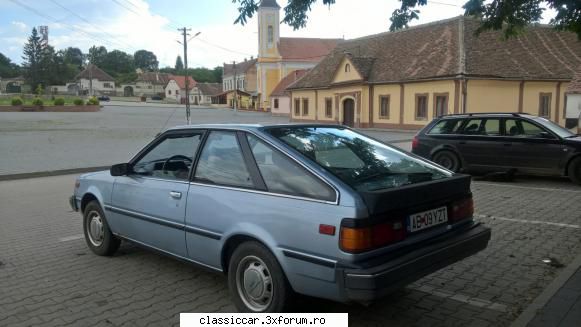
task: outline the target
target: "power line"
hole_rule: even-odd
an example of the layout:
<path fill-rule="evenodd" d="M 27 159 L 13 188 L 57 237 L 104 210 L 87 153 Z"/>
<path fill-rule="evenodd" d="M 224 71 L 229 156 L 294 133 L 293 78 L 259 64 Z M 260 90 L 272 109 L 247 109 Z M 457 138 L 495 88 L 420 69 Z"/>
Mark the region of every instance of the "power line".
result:
<path fill-rule="evenodd" d="M 32 12 L 41 17 L 49 21 L 66 26 L 74 32 L 78 32 L 84 34 L 88 39 L 92 39 L 93 41 L 97 41 L 107 43 L 111 45 L 115 46 L 115 44 L 108 40 L 102 39 L 80 29 L 79 29 L 72 25 L 65 23 L 61 22 L 55 18 L 47 14 L 42 13 L 35 9 L 23 3 L 18 0 L 9 0 L 19 6 L 27 10 Z"/>
<path fill-rule="evenodd" d="M 89 21 L 72 10 L 66 7 L 55 0 L 49 0 L 52 2 L 56 5 L 72 14 L 73 15 L 86 23 L 98 29 L 100 28 Z M 121 41 L 121 40 L 114 36 L 104 31 L 102 31 L 102 33 L 110 37 L 119 41 Z M 114 42 L 118 44 L 118 45 L 125 46 L 125 44 L 117 42 Z M 134 47 L 130 45 L 129 45 L 133 50 L 137 50 L 138 49 Z"/>
<path fill-rule="evenodd" d="M 203 39 L 199 38 L 195 39 L 197 40 L 208 45 L 221 49 L 225 51 L 237 54 L 239 54 L 247 56 L 252 56 L 252 54 L 242 52 L 226 48 L 219 45 L 214 44 Z"/>

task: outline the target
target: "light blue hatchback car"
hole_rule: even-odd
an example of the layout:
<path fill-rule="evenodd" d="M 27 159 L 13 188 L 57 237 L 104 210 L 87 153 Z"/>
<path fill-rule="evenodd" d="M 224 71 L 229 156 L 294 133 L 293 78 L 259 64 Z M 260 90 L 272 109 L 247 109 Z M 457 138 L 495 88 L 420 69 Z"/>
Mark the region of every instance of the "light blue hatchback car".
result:
<path fill-rule="evenodd" d="M 469 177 L 453 173 L 421 158 L 367 137 L 343 126 L 319 125 L 191 125 L 171 129 L 161 134 L 127 163 L 112 166 L 112 170 L 82 175 L 77 181 L 70 202 L 73 209 L 82 212 L 85 237 L 90 250 L 99 255 L 112 255 L 124 239 L 227 275 L 233 300 L 239 311 L 258 312 L 280 312 L 286 309 L 295 293 L 346 302 L 370 302 L 426 275 L 484 249 L 490 238 L 490 229 L 472 221 L 473 205 Z"/>

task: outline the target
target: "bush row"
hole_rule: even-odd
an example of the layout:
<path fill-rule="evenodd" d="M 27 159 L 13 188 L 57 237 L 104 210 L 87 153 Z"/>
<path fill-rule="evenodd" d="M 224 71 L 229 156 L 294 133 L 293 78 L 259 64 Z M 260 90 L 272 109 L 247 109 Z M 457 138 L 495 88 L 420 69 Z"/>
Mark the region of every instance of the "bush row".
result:
<path fill-rule="evenodd" d="M 11 99 L 11 106 L 19 106 L 24 104 L 23 99 L 19 97 L 15 97 Z M 65 99 L 61 97 L 53 99 L 53 105 L 60 106 L 65 105 Z M 95 97 L 90 97 L 86 104 L 89 105 L 99 105 L 99 100 Z M 40 98 L 34 98 L 32 101 L 32 105 L 40 106 L 44 105 L 44 101 Z M 85 105 L 83 99 L 78 98 L 73 100 L 73 104 L 79 106 Z"/>

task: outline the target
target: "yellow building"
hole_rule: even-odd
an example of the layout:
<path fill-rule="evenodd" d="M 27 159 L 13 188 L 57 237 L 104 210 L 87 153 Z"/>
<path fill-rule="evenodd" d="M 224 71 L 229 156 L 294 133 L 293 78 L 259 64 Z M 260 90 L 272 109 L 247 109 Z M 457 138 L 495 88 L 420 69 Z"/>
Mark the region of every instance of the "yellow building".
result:
<path fill-rule="evenodd" d="M 415 129 L 420 128 L 437 116 L 445 114 L 479 112 L 520 112 L 544 116 L 563 125 L 565 116 L 565 91 L 576 70 L 581 64 L 581 44 L 574 33 L 557 31 L 547 26 L 529 27 L 523 35 L 505 41 L 501 39 L 501 32 L 486 32 L 475 36 L 480 21 L 470 18 L 458 17 L 400 31 L 384 33 L 342 42 L 337 48 L 301 79 L 290 86 L 292 103 L 291 116 L 293 121 L 335 123 L 358 127 L 369 127 Z"/>
<path fill-rule="evenodd" d="M 280 7 L 275 0 L 262 0 L 258 10 L 258 22 L 259 54 L 256 66 L 257 68 L 257 90 L 259 98 L 259 108 L 265 110 L 270 109 L 270 95 L 280 81 L 291 72 L 300 69 L 308 69 L 313 67 L 323 58 L 330 53 L 341 40 L 337 39 L 293 38 L 288 38 L 280 37 L 279 29 L 280 23 Z"/>

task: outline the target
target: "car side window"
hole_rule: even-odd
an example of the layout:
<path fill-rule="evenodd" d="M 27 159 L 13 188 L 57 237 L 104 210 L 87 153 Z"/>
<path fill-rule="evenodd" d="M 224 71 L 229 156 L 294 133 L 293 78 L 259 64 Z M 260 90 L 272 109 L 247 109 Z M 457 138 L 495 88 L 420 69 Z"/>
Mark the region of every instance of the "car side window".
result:
<path fill-rule="evenodd" d="M 212 131 L 209 135 L 200 156 L 195 173 L 195 180 L 199 182 L 247 188 L 254 188 L 254 184 L 246 164 L 235 132 L 221 131 Z"/>
<path fill-rule="evenodd" d="M 507 119 L 505 122 L 505 127 L 506 135 L 511 137 L 528 138 L 543 138 L 542 135 L 548 133 L 544 129 L 529 122 L 523 120 L 511 119 Z"/>
<path fill-rule="evenodd" d="M 483 121 L 482 119 L 471 119 L 466 122 L 466 123 L 461 133 L 461 134 L 468 135 L 480 135 L 481 133 L 481 125 Z"/>
<path fill-rule="evenodd" d="M 285 155 L 274 149 L 253 135 L 247 135 L 248 141 L 258 167 L 269 192 L 303 197 L 329 201 L 334 201 L 336 197 L 335 191 L 319 179 L 311 174 L 298 164 Z"/>
<path fill-rule="evenodd" d="M 139 175 L 172 180 L 187 180 L 194 158 L 195 154 L 200 143 L 203 132 L 192 134 L 188 134 L 170 135 L 155 146 L 141 158 L 133 164 L 133 172 Z"/>
<path fill-rule="evenodd" d="M 494 136 L 499 136 L 501 135 L 500 130 L 500 119 L 487 119 L 484 124 L 484 129 L 483 127 L 482 133 L 483 135 Z"/>
<path fill-rule="evenodd" d="M 453 134 L 457 133 L 458 130 L 462 124 L 462 120 L 458 119 L 445 119 L 435 124 L 435 126 L 427 133 L 431 135 L 449 134 Z"/>

